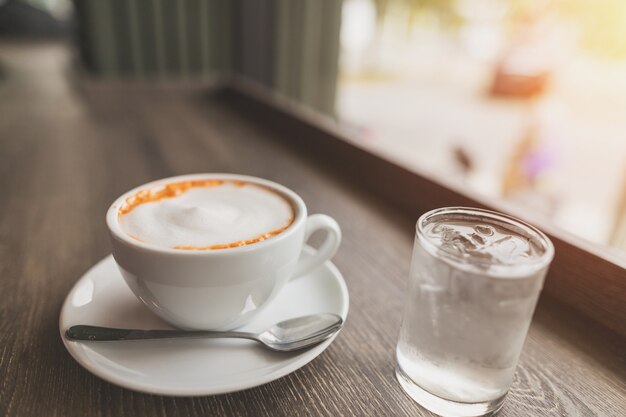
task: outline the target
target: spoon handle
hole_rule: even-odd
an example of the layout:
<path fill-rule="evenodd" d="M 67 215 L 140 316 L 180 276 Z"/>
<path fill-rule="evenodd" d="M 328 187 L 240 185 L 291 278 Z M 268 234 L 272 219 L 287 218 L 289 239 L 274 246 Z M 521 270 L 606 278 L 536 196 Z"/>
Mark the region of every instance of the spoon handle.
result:
<path fill-rule="evenodd" d="M 254 340 L 258 341 L 255 334 L 244 332 L 225 332 L 203 331 L 169 330 L 151 330 L 129 329 L 112 328 L 84 325 L 77 325 L 71 327 L 66 330 L 66 337 L 71 340 L 80 341 L 111 341 L 134 340 L 166 339 L 179 338 L 241 338 Z"/>

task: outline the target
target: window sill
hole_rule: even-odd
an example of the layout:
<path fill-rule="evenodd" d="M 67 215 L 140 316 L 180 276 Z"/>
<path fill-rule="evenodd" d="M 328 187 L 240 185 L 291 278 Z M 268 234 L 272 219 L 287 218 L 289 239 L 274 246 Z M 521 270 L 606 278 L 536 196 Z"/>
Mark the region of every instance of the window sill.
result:
<path fill-rule="evenodd" d="M 290 140 L 288 145 L 323 164 L 325 168 L 337 174 L 343 179 L 378 196 L 391 205 L 417 219 L 420 214 L 434 208 L 448 206 L 469 206 L 486 208 L 511 214 L 537 226 L 549 235 L 555 246 L 556 254 L 545 283 L 544 294 L 572 308 L 622 336 L 626 336 L 626 261 L 619 255 L 610 250 L 586 241 L 552 225 L 547 221 L 532 215 L 504 202 L 471 196 L 459 186 L 441 178 L 435 178 L 428 174 L 404 167 L 397 162 L 384 159 L 361 147 L 332 120 L 281 97 L 264 88 L 241 79 L 234 79 L 222 93 L 228 101 L 266 125 L 281 132 L 283 137 L 297 137 L 299 140 Z"/>

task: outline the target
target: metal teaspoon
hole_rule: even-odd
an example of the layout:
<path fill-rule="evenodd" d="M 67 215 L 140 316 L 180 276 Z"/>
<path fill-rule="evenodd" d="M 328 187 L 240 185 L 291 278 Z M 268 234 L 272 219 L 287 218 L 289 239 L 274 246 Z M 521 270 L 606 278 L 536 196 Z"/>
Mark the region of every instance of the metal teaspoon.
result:
<path fill-rule="evenodd" d="M 323 313 L 294 318 L 279 322 L 260 333 L 256 333 L 232 331 L 172 330 L 156 330 L 122 329 L 83 325 L 73 326 L 66 330 L 66 336 L 69 340 L 78 341 L 110 341 L 191 338 L 240 338 L 254 340 L 275 351 L 290 351 L 302 349 L 315 345 L 327 339 L 340 330 L 343 325 L 343 320 L 339 315 Z"/>

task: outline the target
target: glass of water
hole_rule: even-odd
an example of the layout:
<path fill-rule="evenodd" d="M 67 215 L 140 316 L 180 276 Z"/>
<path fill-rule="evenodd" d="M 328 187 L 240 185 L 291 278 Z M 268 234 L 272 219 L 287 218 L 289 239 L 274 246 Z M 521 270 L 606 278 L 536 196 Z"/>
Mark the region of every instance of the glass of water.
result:
<path fill-rule="evenodd" d="M 470 208 L 443 208 L 428 212 L 418 219 L 410 275 L 410 287 L 397 349 L 397 377 L 404 390 L 424 408 L 444 416 L 480 416 L 496 412 L 501 407 L 508 392 L 546 273 L 554 254 L 553 245 L 543 232 L 510 216 L 490 211 Z"/>

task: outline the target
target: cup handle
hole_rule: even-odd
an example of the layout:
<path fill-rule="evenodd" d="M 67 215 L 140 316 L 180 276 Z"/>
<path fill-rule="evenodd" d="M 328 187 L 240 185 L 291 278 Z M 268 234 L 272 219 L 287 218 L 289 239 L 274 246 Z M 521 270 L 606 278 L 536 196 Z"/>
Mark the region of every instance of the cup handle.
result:
<path fill-rule="evenodd" d="M 342 235 L 341 230 L 337 222 L 329 216 L 322 214 L 314 214 L 307 217 L 305 228 L 304 242 L 306 243 L 312 234 L 319 230 L 325 230 L 326 234 L 325 239 L 313 256 L 306 258 L 300 258 L 291 279 L 294 279 L 306 274 L 333 256 L 337 251 L 340 244 Z"/>

